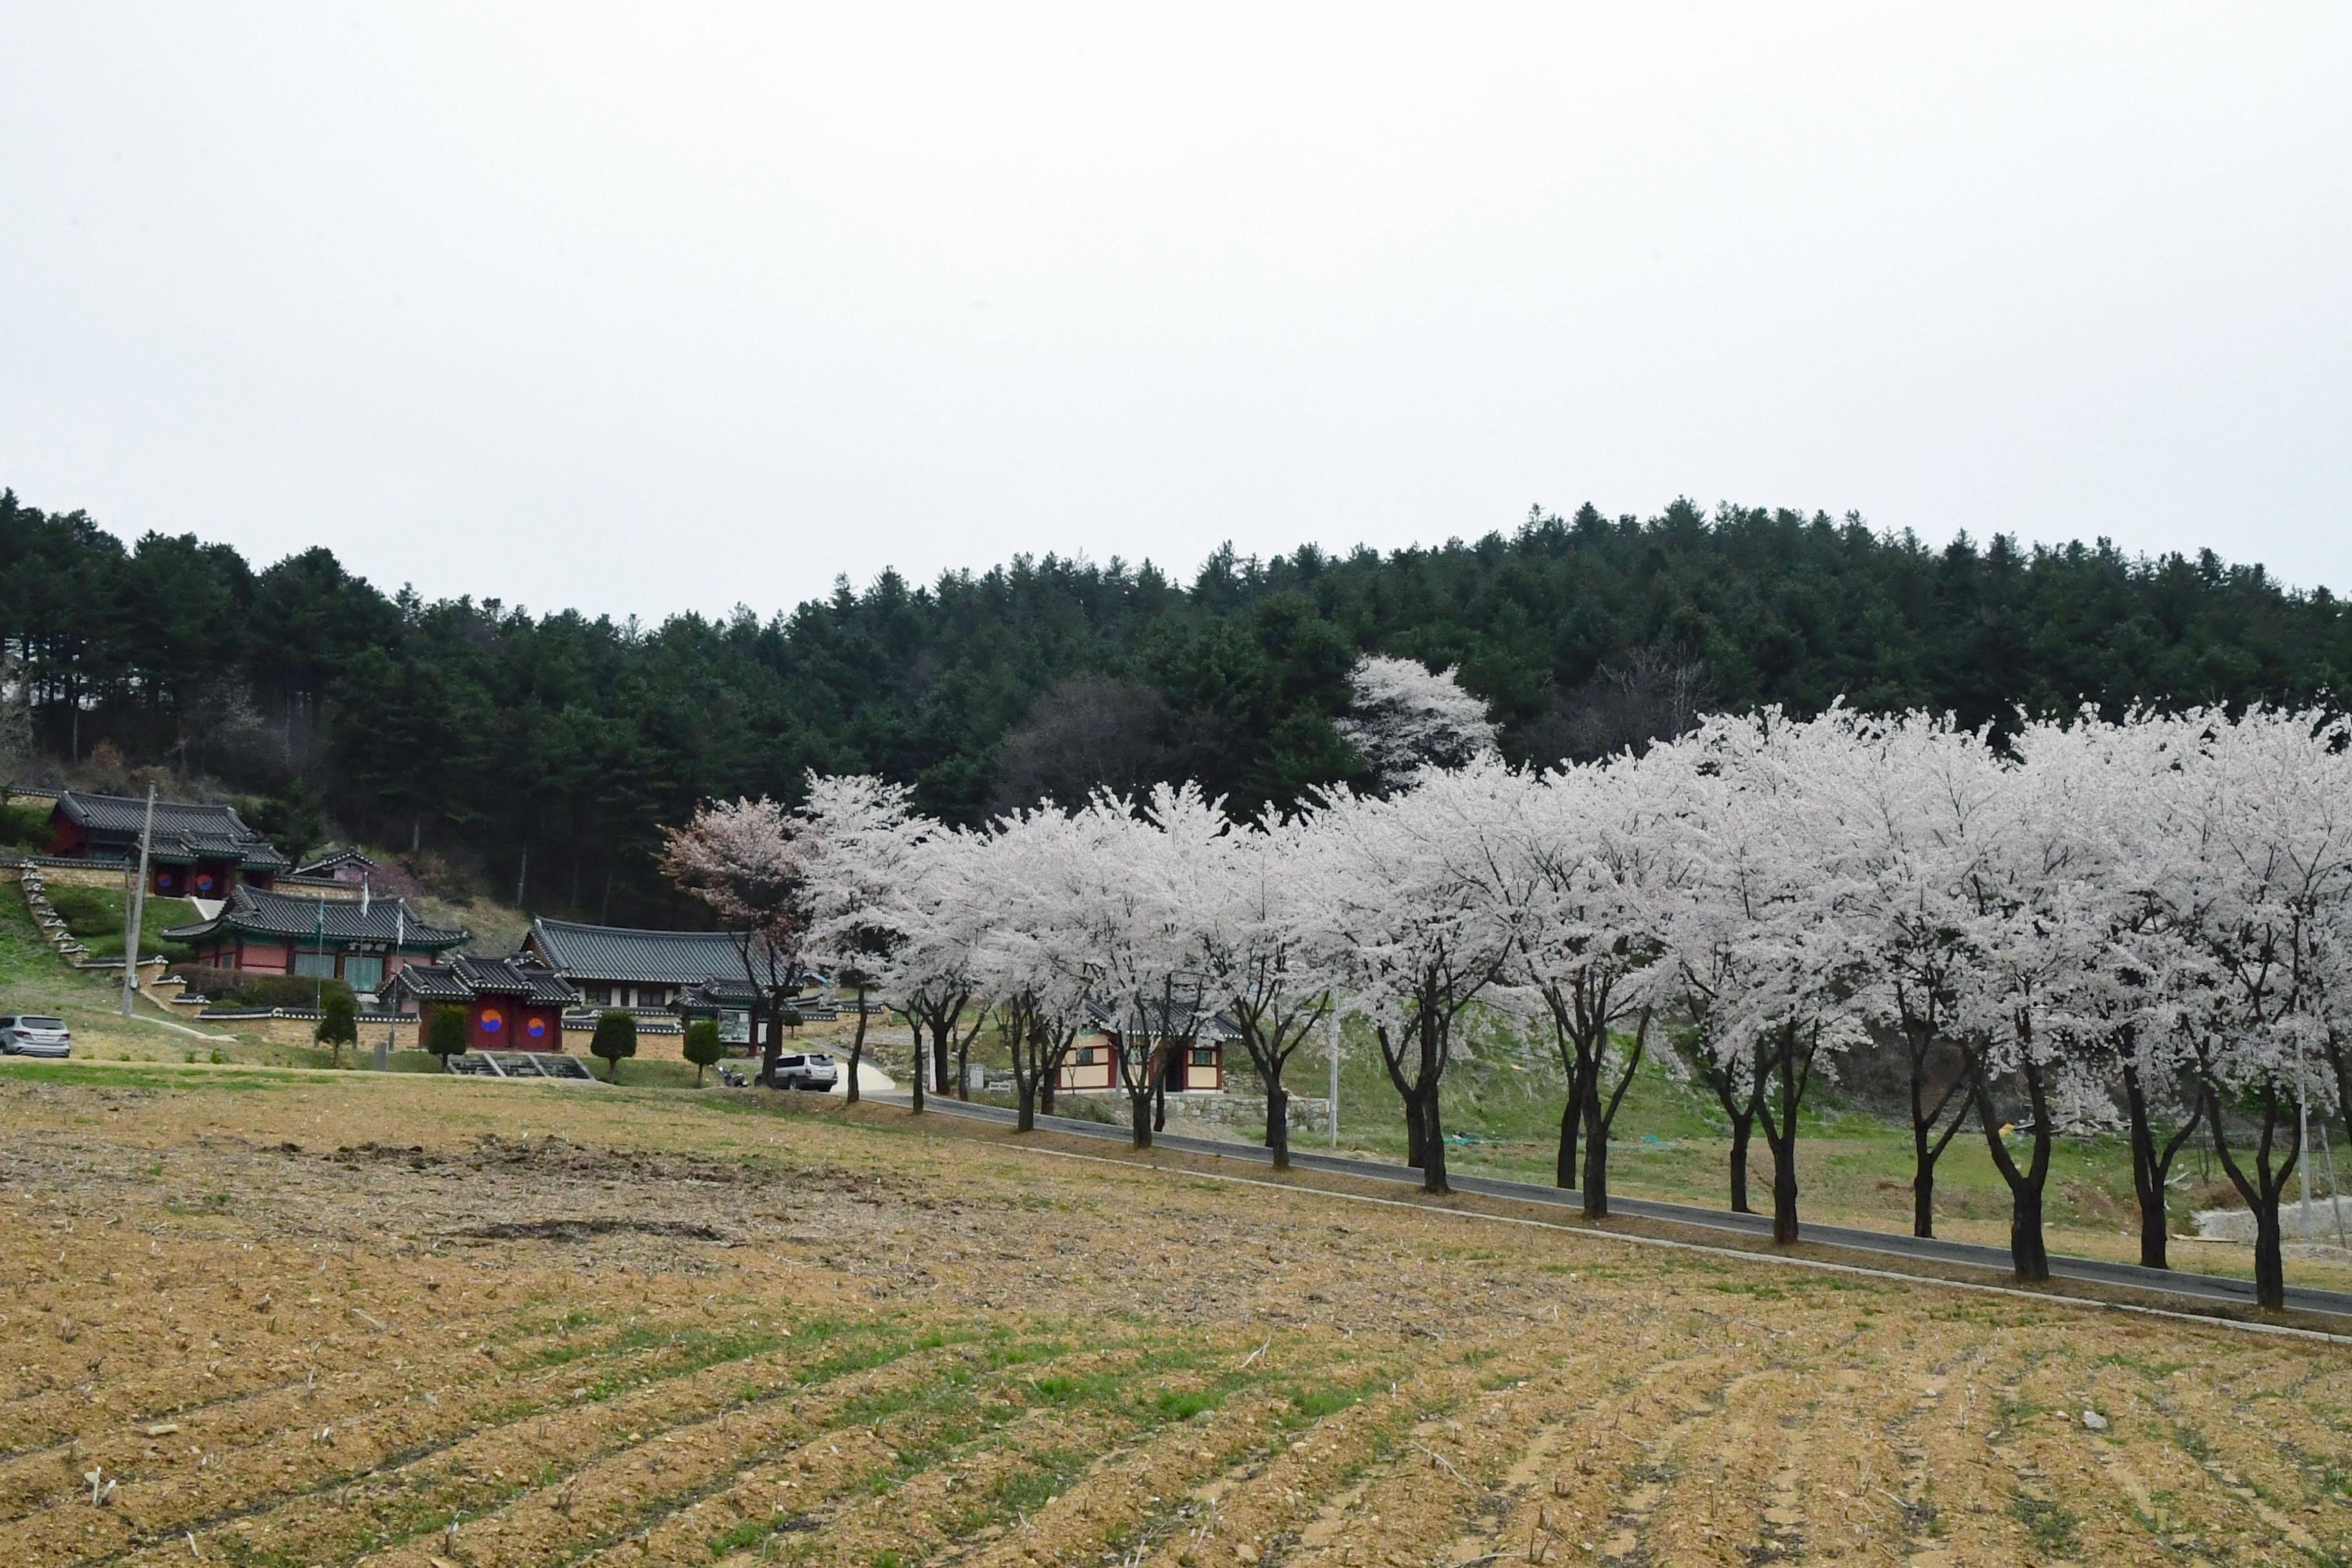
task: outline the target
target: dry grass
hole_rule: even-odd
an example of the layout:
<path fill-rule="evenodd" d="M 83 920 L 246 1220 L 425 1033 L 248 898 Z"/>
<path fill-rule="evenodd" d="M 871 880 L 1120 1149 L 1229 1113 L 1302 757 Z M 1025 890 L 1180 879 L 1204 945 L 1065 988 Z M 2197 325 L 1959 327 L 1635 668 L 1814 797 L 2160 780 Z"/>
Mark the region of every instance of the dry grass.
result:
<path fill-rule="evenodd" d="M 0 1077 L 0 1309 L 9 1338 L 0 1393 L 0 1563 L 615 1564 L 787 1561 L 888 1568 L 951 1562 L 1222 1568 L 1578 1563 L 2334 1561 L 2352 1551 L 2352 1380 L 2344 1349 L 2209 1327 L 1621 1246 L 1603 1239 L 1014 1149 L 995 1133 L 910 1128 L 902 1113 L 432 1079 L 89 1072 L 79 1081 Z"/>

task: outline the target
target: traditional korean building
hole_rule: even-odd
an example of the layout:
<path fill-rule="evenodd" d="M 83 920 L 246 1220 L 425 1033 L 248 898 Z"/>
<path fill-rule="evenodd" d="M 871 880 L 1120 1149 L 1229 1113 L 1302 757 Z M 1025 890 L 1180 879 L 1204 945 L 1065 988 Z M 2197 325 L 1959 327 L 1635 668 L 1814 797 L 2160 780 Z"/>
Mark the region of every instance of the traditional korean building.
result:
<path fill-rule="evenodd" d="M 1228 1018 L 1181 1002 L 1171 1005 L 1159 1003 L 1119 1017 L 1112 1009 L 1089 1002 L 1087 1009 L 1092 1028 L 1073 1047 L 1057 1076 L 1056 1089 L 1097 1090 L 1121 1088 L 1118 1061 L 1122 1052 L 1147 1053 L 1155 1060 L 1144 1065 L 1129 1055 L 1130 1070 L 1157 1070 L 1168 1093 L 1221 1091 L 1223 1047 L 1241 1037 L 1239 1029 Z"/>
<path fill-rule="evenodd" d="M 534 920 L 518 959 L 547 967 L 579 991 L 587 1007 L 667 1011 L 682 993 L 709 981 L 745 985 L 743 959 L 735 935 L 722 931 L 676 931 L 597 926 L 540 918 Z"/>
<path fill-rule="evenodd" d="M 242 821 L 230 805 L 156 800 L 149 851 L 150 891 L 164 896 L 219 899 L 239 885 L 266 889 L 289 868 L 286 857 Z M 146 799 L 65 791 L 59 794 L 51 818 L 48 854 L 56 858 L 137 864 L 148 807 Z"/>
<path fill-rule="evenodd" d="M 753 987 L 740 976 L 732 979 L 707 978 L 679 991 L 669 1004 L 669 1011 L 677 1015 L 682 1025 L 706 1018 L 716 1021 L 722 1043 L 732 1046 L 751 1045 L 751 1015 L 761 1000 Z"/>
<path fill-rule="evenodd" d="M 470 940 L 468 931 L 432 924 L 397 898 L 368 900 L 299 897 L 246 886 L 233 887 L 215 916 L 163 932 L 167 939 L 189 945 L 196 963 L 226 969 L 338 978 L 362 994 L 380 993 L 390 978 L 409 965 L 431 963 L 442 953 Z"/>
<path fill-rule="evenodd" d="M 579 993 L 545 966 L 517 958 L 487 960 L 459 953 L 440 963 L 404 966 L 392 984 L 393 1005 L 398 1012 L 419 1016 L 446 1005 L 465 1009 L 468 1050 L 561 1050 L 563 1043 L 563 1013 L 582 1001 Z"/>
<path fill-rule="evenodd" d="M 310 880 L 330 880 L 355 887 L 365 884 L 369 874 L 378 868 L 378 864 L 353 846 L 344 846 L 296 868 L 289 873 L 292 877 Z"/>

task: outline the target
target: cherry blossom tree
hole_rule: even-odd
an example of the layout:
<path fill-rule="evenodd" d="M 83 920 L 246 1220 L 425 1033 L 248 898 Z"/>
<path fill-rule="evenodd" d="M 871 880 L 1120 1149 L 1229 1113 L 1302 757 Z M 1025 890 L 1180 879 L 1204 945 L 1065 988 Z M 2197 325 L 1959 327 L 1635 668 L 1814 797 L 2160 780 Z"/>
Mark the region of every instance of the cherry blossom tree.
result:
<path fill-rule="evenodd" d="M 2113 1007 L 2114 969 L 2102 962 L 2127 898 L 2115 866 L 2114 791 L 2101 764 L 2104 727 L 2042 721 L 2028 725 L 2009 742 L 2017 762 L 2002 770 L 1969 878 L 1964 940 L 1971 955 L 1957 1010 L 1971 1073 L 1970 1089 L 1992 1162 L 2011 1194 L 2011 1259 L 2019 1279 L 2042 1281 L 2050 1274 L 2042 1217 L 2062 1104 L 2081 1090 L 2084 1075 L 2096 1075 Z M 1995 1097 L 2011 1085 L 2022 1100 L 2023 1114 L 2013 1123 L 2001 1116 Z M 2004 1131 L 2012 1128 L 2027 1141 L 2026 1158 L 2020 1162 Z"/>
<path fill-rule="evenodd" d="M 1003 816 L 976 840 L 970 895 L 986 905 L 992 917 L 972 950 L 971 971 L 978 995 L 992 1006 L 1014 1078 L 1017 1131 L 1033 1131 L 1041 1107 L 1050 1110 L 1053 1085 L 1087 1022 L 1087 1005 L 1100 975 L 1066 896 L 1074 879 L 1070 864 L 1080 851 L 1072 817 L 1049 805 Z"/>
<path fill-rule="evenodd" d="M 915 921 L 909 895 L 919 847 L 935 826 L 911 811 L 909 788 L 866 775 L 812 775 L 801 814 L 803 837 L 809 847 L 805 876 L 810 892 L 808 942 L 813 960 L 831 969 L 837 984 L 851 987 L 856 1012 L 844 1098 L 852 1104 L 860 1099 L 858 1079 L 868 1025 L 867 993 L 887 983 L 887 965 Z M 918 1045 L 914 1092 L 919 1109 L 921 1053 Z"/>
<path fill-rule="evenodd" d="M 709 907 L 734 938 L 747 982 L 755 994 L 752 1026 L 767 1022 L 760 1081 L 772 1085 L 775 1063 L 782 1049 L 784 1012 L 806 977 L 811 892 L 808 871 L 814 846 L 787 808 L 764 796 L 729 803 L 706 802 L 684 827 L 664 829 L 665 847 L 659 862 L 663 874 L 676 886 Z"/>
<path fill-rule="evenodd" d="M 1423 1172 L 1424 1192 L 1448 1192 L 1441 1099 L 1443 1078 L 1453 1058 L 1456 1026 L 1465 1013 L 1497 983 L 1512 955 L 1517 929 L 1483 879 L 1505 851 L 1496 803 L 1523 787 L 1499 762 L 1479 761 L 1459 770 L 1428 770 L 1412 790 L 1390 798 L 1340 793 L 1327 798 L 1316 815 L 1308 863 L 1323 869 L 1316 889 L 1345 992 L 1370 1021 L 1388 1077 L 1404 1103 L 1409 1163 Z"/>
<path fill-rule="evenodd" d="M 1841 711 L 1801 722 L 1769 710 L 1749 718 L 1720 718 L 1645 756 L 1662 808 L 1673 814 L 1693 863 L 1670 906 L 1666 934 L 1675 967 L 1675 992 L 1696 1041 L 1725 1083 L 1745 1083 L 1773 1161 L 1774 1240 L 1787 1245 L 1799 1237 L 1796 1144 L 1801 1105 L 1817 1074 L 1833 1074 L 1838 1055 L 1864 1039 L 1855 979 L 1864 942 L 1856 920 L 1852 824 L 1836 815 L 1823 774 L 1842 764 L 1851 725 Z"/>
<path fill-rule="evenodd" d="M 971 1048 L 988 1018 L 974 960 L 980 942 L 996 918 L 980 879 L 983 836 L 970 831 L 941 829 L 924 836 L 913 845 L 903 868 L 907 880 L 903 928 L 888 968 L 887 993 L 915 1037 L 915 1106 L 921 1109 L 925 1034 L 929 1038 L 929 1070 L 934 1091 L 969 1100 L 967 1064 Z"/>
<path fill-rule="evenodd" d="M 1859 996 L 1873 1024 L 1896 1036 L 1903 1049 L 1913 1162 L 1913 1235 L 1932 1237 L 1936 1164 L 1975 1110 L 1972 1062 L 1958 1041 L 1960 988 L 1974 960 L 1966 939 L 1970 883 L 2000 784 L 2000 763 L 1982 734 L 1958 731 L 1947 719 L 1910 713 L 1853 725 L 1845 766 L 1826 771 L 1823 782 L 1839 795 L 1833 809 L 1852 826 L 1856 857 L 1853 884 L 1863 946 Z"/>
<path fill-rule="evenodd" d="M 1049 875 L 1070 936 L 1073 965 L 1086 979 L 1089 1000 L 1108 1011 L 1119 1041 L 1114 1070 L 1128 1100 L 1134 1147 L 1147 1150 L 1163 1113 L 1164 1052 L 1191 1038 L 1201 1026 L 1205 981 L 1195 966 L 1199 891 L 1185 876 L 1160 822 L 1180 812 L 1191 816 L 1207 809 L 1194 788 L 1160 785 L 1154 790 L 1143 812 L 1129 799 L 1101 792 L 1072 817 L 1055 854 L 1039 868 Z"/>
<path fill-rule="evenodd" d="M 1276 1170 L 1289 1167 L 1288 1092 L 1283 1079 L 1291 1058 L 1331 1014 L 1339 977 L 1318 902 L 1319 879 L 1309 858 L 1319 840 L 1297 816 L 1237 827 L 1197 792 L 1178 792 L 1155 804 L 1152 816 L 1167 837 L 1178 876 L 1192 896 L 1192 950 L 1210 1005 L 1222 1006 L 1235 1026 L 1266 1091 L 1265 1137 Z"/>
<path fill-rule="evenodd" d="M 2339 907 L 2352 893 L 2352 784 L 2344 753 L 2352 738 L 2342 720 L 2323 712 L 2257 709 L 2232 721 L 2218 710 L 2198 715 L 2209 740 L 2168 774 L 2180 826 L 2161 880 L 2168 907 L 2193 952 L 2179 1016 L 2182 1039 L 2203 1092 L 2207 1127 L 2218 1157 L 2256 1220 L 2255 1279 L 2258 1304 L 2276 1310 L 2285 1299 L 2279 1202 L 2302 1154 L 2300 1116 L 2308 1057 L 2323 1053 L 2344 983 L 2335 935 Z M 2252 1122 L 2251 1150 L 2232 1147 L 2230 1113 Z"/>
<path fill-rule="evenodd" d="M 1672 764 L 1649 767 L 1628 755 L 1610 764 L 1586 764 L 1532 778 L 1515 805 L 1507 859 L 1494 891 L 1499 904 L 1512 905 L 1519 936 L 1510 977 L 1538 997 L 1568 1087 L 1556 1173 L 1559 1186 L 1579 1188 L 1587 1217 L 1608 1215 L 1607 1142 L 1615 1115 L 1644 1058 L 1664 979 L 1671 973 L 1665 931 L 1668 891 L 1686 869 L 1677 825 L 1654 792 L 1653 776 Z"/>
<path fill-rule="evenodd" d="M 1416 660 L 1370 655 L 1360 660 L 1349 676 L 1352 697 L 1349 712 L 1337 722 L 1338 732 L 1355 749 L 1379 790 L 1401 788 L 1423 767 L 1456 768 L 1496 752 L 1496 731 L 1484 701 L 1459 687 L 1454 668 L 1433 673 Z"/>

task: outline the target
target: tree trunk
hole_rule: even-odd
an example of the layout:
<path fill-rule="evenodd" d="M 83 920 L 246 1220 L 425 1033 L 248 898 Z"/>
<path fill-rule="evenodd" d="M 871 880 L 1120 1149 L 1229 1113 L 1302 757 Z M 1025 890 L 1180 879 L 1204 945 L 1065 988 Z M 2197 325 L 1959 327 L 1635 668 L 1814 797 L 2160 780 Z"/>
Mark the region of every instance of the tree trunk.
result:
<path fill-rule="evenodd" d="M 1127 1094 L 1130 1103 L 1131 1145 L 1137 1151 L 1149 1150 L 1152 1145 L 1153 1126 L 1151 1115 L 1155 1084 L 1152 1079 L 1147 1078 L 1144 1081 L 1129 1084 Z M 1150 1058 L 1147 1053 L 1144 1070 L 1150 1071 Z"/>
<path fill-rule="evenodd" d="M 909 1018 L 912 1037 L 909 1068 L 911 1108 L 914 1114 L 923 1113 L 927 1083 L 930 1076 L 926 1055 L 923 1030 L 920 1021 Z"/>
<path fill-rule="evenodd" d="M 2285 1305 L 2283 1256 L 2283 1227 L 2280 1215 L 2279 1192 L 2273 1188 L 2254 1209 L 2257 1231 L 2254 1250 L 2254 1277 L 2257 1306 L 2265 1310 L 2283 1310 Z"/>
<path fill-rule="evenodd" d="M 1975 1063 L 1971 1091 L 1992 1160 L 2012 1194 L 2011 1251 L 2014 1269 L 2019 1279 L 2036 1283 L 2049 1279 L 2048 1254 L 2042 1234 L 2043 1190 L 2047 1176 L 2051 1140 L 2050 1115 L 2040 1071 L 2030 1060 L 2019 1071 L 2028 1089 L 2029 1110 L 2034 1120 L 2034 1152 L 2029 1166 L 2021 1169 L 2003 1142 L 1985 1074 Z"/>
<path fill-rule="evenodd" d="M 775 1088 L 774 1074 L 778 1060 L 782 1053 L 783 1037 L 781 1007 L 766 1008 L 766 1038 L 763 1044 L 759 1080 L 763 1087 Z"/>
<path fill-rule="evenodd" d="M 2040 1183 L 2027 1183 L 2013 1189 L 2011 1243 L 2013 1264 L 2019 1279 L 2045 1282 L 2050 1277 L 2048 1255 L 2042 1228 L 2043 1190 Z"/>
<path fill-rule="evenodd" d="M 1732 1118 L 1732 1133 L 1729 1158 L 1729 1194 L 1731 1213 L 1753 1214 L 1748 1194 L 1748 1168 L 1753 1123 L 1752 1115 L 1738 1114 Z"/>
<path fill-rule="evenodd" d="M 1440 1098 L 1433 1084 L 1422 1093 L 1421 1110 L 1423 1124 L 1423 1192 L 1433 1194 L 1444 1194 L 1451 1192 L 1447 1180 L 1445 1146 L 1443 1133 Z"/>
<path fill-rule="evenodd" d="M 2139 1247 L 2141 1267 L 2168 1268 L 2168 1227 L 2164 1192 L 2164 1173 L 2159 1167 L 2154 1134 L 2144 1089 L 2137 1072 L 2126 1056 L 2122 1076 L 2126 1089 L 2136 1198 L 2139 1215 Z"/>
<path fill-rule="evenodd" d="M 1427 1162 L 1425 1147 L 1427 1137 L 1426 1127 L 1417 1094 L 1406 1094 L 1404 1105 L 1404 1114 L 1408 1137 L 1407 1163 L 1412 1169 L 1425 1170 Z"/>
<path fill-rule="evenodd" d="M 1272 1168 L 1276 1170 L 1287 1170 L 1290 1166 L 1287 1110 L 1288 1094 L 1276 1075 L 1268 1079 L 1266 1092 L 1266 1145 L 1270 1152 Z"/>
<path fill-rule="evenodd" d="M 1922 1238 L 1933 1238 L 1934 1154 L 1930 1152 L 1929 1125 L 1922 1120 L 1921 1070 L 1915 1053 L 1912 1079 L 1912 1126 L 1915 1152 L 1913 1237 Z"/>
<path fill-rule="evenodd" d="M 1016 1099 L 1016 1132 L 1034 1131 L 1038 1110 L 1037 1098 L 1046 1076 L 1040 1068 L 1037 1058 L 1043 1054 L 1034 1037 L 1025 1037 L 1029 1032 L 1026 1020 L 1016 1014 L 1013 1029 L 1008 1034 L 1007 1043 L 1011 1055 Z"/>
<path fill-rule="evenodd" d="M 1794 1244 L 1800 1237 L 1794 1128 L 1792 1116 L 1786 1132 L 1778 1135 L 1768 1126 L 1768 1140 L 1773 1157 L 1773 1240 L 1776 1245 Z"/>
<path fill-rule="evenodd" d="M 1773 1160 L 1773 1240 L 1776 1245 L 1791 1245 L 1800 1238 L 1796 1160 L 1798 1117 L 1801 1094 L 1796 1058 L 1797 1025 L 1782 1025 L 1773 1066 L 1779 1079 L 1777 1114 L 1764 1114 L 1762 1122 Z M 1764 1074 L 1759 1071 L 1759 1083 L 1764 1081 Z"/>
<path fill-rule="evenodd" d="M 845 1089 L 845 1103 L 855 1104 L 859 1101 L 858 1070 L 860 1067 L 867 1026 L 867 1015 L 865 1005 L 866 988 L 861 985 L 856 988 L 856 1000 L 857 1018 L 854 1033 L 847 1081 Z"/>
<path fill-rule="evenodd" d="M 930 1026 L 932 1037 L 931 1053 L 934 1092 L 944 1095 L 950 1091 L 950 1035 L 952 1022 L 934 1019 Z M 918 1057 L 921 1056 L 919 1041 Z"/>
<path fill-rule="evenodd" d="M 1579 1155 L 1579 1142 L 1582 1122 L 1580 1098 L 1572 1086 L 1562 1111 L 1556 1166 L 1555 1186 L 1562 1190 L 1573 1189 L 1580 1176 Z"/>
<path fill-rule="evenodd" d="M 965 1037 L 958 1042 L 955 1051 L 953 1092 L 958 1100 L 970 1102 L 969 1053 L 971 1041 L 971 1037 Z"/>
<path fill-rule="evenodd" d="M 2266 1089 L 2263 1095 L 2263 1120 L 2255 1152 L 2252 1182 L 2230 1151 L 2219 1098 L 2209 1082 L 2204 1093 L 2204 1110 L 2210 1119 L 2213 1144 L 2226 1173 L 2254 1216 L 2256 1226 L 2254 1257 L 2257 1307 L 2270 1310 L 2283 1310 L 2285 1305 L 2280 1201 L 2286 1184 L 2302 1155 L 2300 1121 L 2290 1101 L 2284 1109 L 2276 1088 Z M 2283 1124 L 2289 1131 L 2286 1158 L 2273 1170 L 2272 1158 L 2277 1134 Z"/>
<path fill-rule="evenodd" d="M 1586 1096 L 1584 1163 L 1580 1189 L 1583 1216 L 1591 1220 L 1608 1216 L 1607 1129 L 1601 1121 L 1601 1110 L 1597 1090 Z"/>

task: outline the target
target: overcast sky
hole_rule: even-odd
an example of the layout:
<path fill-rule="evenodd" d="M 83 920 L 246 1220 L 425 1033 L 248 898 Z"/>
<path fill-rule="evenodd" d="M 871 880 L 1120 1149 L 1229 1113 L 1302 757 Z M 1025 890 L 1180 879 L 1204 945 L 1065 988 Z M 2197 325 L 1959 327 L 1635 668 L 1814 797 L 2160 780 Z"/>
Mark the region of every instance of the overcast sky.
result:
<path fill-rule="evenodd" d="M 0 483 L 41 508 L 85 508 L 125 538 L 155 529 L 234 542 L 257 564 L 320 542 L 381 584 L 622 614 L 781 606 L 893 564 L 919 577 L 1048 550 L 1192 567 L 1225 538 L 1244 552 L 1427 542 L 1517 526 L 1531 503 L 1652 513 L 1675 496 L 1863 513 L 1878 526 L 2221 551 L 2304 584 L 2352 587 L 2352 6 L 117 6 L 0 1 Z"/>

